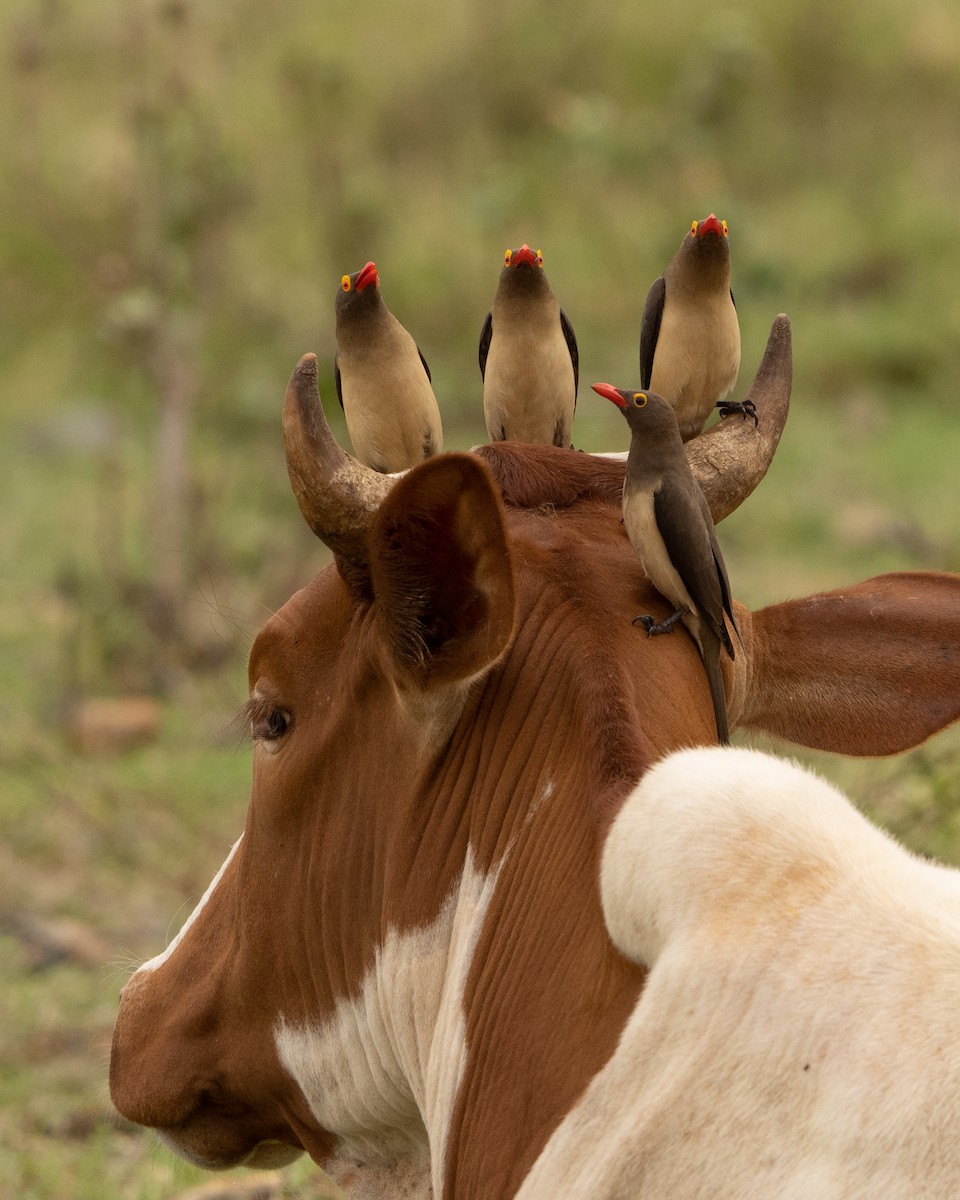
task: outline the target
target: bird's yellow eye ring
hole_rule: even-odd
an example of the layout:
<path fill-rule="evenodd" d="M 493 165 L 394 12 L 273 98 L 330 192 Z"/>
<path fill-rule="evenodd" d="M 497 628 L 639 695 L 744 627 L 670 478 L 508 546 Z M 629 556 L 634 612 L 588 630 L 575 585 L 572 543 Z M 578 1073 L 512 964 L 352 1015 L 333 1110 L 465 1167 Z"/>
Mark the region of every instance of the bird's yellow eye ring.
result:
<path fill-rule="evenodd" d="M 728 236 L 729 231 L 728 226 L 726 220 L 722 220 L 721 225 L 724 236 Z"/>
<path fill-rule="evenodd" d="M 648 399 L 647 393 L 639 392 L 633 394 L 632 401 L 634 407 L 639 408 L 646 406 Z"/>
<path fill-rule="evenodd" d="M 691 226 L 690 234 L 696 235 L 699 225 L 699 220 L 693 220 Z"/>
<path fill-rule="evenodd" d="M 342 276 L 341 282 L 341 286 L 344 292 L 349 292 L 352 286 L 350 276 L 346 274 Z"/>
<path fill-rule="evenodd" d="M 504 265 L 509 266 L 511 261 L 512 255 L 512 249 L 506 249 L 504 256 Z"/>
<path fill-rule="evenodd" d="M 537 265 L 542 268 L 543 264 L 543 259 L 542 252 L 538 249 L 536 252 Z"/>

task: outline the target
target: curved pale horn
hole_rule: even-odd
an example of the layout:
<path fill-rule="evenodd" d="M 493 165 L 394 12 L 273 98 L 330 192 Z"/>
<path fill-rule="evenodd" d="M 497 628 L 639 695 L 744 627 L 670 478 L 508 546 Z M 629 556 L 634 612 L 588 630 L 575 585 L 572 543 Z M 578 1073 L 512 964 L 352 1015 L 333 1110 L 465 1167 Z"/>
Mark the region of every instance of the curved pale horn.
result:
<path fill-rule="evenodd" d="M 715 523 L 729 515 L 751 494 L 766 473 L 778 444 L 788 415 L 792 381 L 792 343 L 790 319 L 782 312 L 774 319 L 763 356 L 747 398 L 753 401 L 759 421 L 757 427 L 751 419 L 734 415 L 721 420 L 707 432 L 686 443 L 685 448 L 690 466 L 706 497 Z"/>
<path fill-rule="evenodd" d="M 340 558 L 361 569 L 366 563 L 366 536 L 373 514 L 396 481 L 396 476 L 382 474 L 362 464 L 341 448 L 334 438 L 326 421 L 318 389 L 316 354 L 303 355 L 293 372 L 286 388 L 283 412 L 284 439 L 289 478 L 301 512 L 315 534 Z"/>

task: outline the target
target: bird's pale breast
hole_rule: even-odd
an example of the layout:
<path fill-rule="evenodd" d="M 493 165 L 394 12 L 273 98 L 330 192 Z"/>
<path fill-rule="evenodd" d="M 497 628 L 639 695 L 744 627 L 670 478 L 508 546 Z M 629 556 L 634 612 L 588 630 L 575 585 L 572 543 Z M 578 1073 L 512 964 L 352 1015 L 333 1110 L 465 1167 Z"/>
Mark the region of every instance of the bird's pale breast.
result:
<path fill-rule="evenodd" d="M 431 440 L 437 452 L 442 448 L 442 432 L 438 405 L 413 338 L 399 323 L 395 321 L 378 331 L 378 335 L 360 346 L 345 348 L 339 353 L 344 414 L 350 438 L 358 457 L 381 470 L 392 471 L 404 470 L 423 460 L 425 440 Z"/>
<path fill-rule="evenodd" d="M 489 436 L 494 437 L 501 428 L 508 439 L 551 444 L 558 421 L 563 421 L 569 430 L 573 418 L 575 399 L 574 373 L 569 351 L 558 320 L 550 326 L 526 330 L 508 329 L 498 333 L 496 317 L 484 377 L 484 410 Z"/>
<path fill-rule="evenodd" d="M 740 364 L 740 334 L 736 311 L 727 293 L 724 297 L 708 296 L 679 305 L 666 298 L 652 369 L 650 389 L 664 396 L 674 406 L 682 437 L 686 440 L 698 433 L 718 400 L 727 396 L 736 383 Z"/>
<path fill-rule="evenodd" d="M 653 490 L 636 489 L 624 492 L 622 508 L 625 528 L 650 582 L 675 608 L 685 606 L 690 612 L 682 619 L 699 644 L 700 617 L 698 609 L 685 586 L 670 558 L 656 522 Z"/>

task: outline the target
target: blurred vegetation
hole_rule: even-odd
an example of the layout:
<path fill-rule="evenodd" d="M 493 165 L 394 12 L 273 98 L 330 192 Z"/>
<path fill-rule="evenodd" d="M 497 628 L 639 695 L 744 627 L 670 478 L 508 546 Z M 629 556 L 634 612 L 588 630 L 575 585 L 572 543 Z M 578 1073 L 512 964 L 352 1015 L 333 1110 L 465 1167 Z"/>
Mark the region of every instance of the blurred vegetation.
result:
<path fill-rule="evenodd" d="M 117 991 L 129 963 L 156 952 L 205 887 L 242 821 L 249 759 L 230 722 L 245 693 L 245 653 L 260 622 L 324 561 L 289 495 L 277 417 L 285 380 L 301 352 L 317 351 L 329 418 L 347 444 L 332 386 L 333 301 L 340 275 L 376 259 L 388 304 L 414 334 L 430 363 L 450 449 L 483 440 L 476 344 L 506 245 L 536 244 L 580 340 L 582 387 L 574 440 L 585 449 L 625 448 L 622 420 L 588 391 L 592 379 L 635 380 L 642 300 L 693 218 L 715 211 L 729 221 L 744 357 L 738 396 L 746 391 L 776 312 L 791 314 L 795 341 L 794 409 L 775 463 L 759 494 L 720 529 L 737 596 L 754 606 L 893 569 L 959 568 L 960 245 L 956 209 L 960 186 L 960 11 L 952 1 L 781 4 L 760 0 L 650 8 L 599 0 L 587 10 L 566 0 L 327 6 L 302 0 L 7 0 L 0 12 L 0 305 L 0 554 L 0 705 L 0 1197 L 36 1200 L 170 1197 L 203 1178 L 110 1117 L 104 1073 Z M 913 847 L 960 862 L 958 736 L 954 731 L 895 761 L 855 762 L 805 754 Z M 84 754 L 70 739 L 71 715 L 89 697 L 155 697 L 160 730 L 142 745 L 111 755 Z M 277 1179 L 275 1194 L 321 1196 L 317 1174 L 302 1166 Z"/>

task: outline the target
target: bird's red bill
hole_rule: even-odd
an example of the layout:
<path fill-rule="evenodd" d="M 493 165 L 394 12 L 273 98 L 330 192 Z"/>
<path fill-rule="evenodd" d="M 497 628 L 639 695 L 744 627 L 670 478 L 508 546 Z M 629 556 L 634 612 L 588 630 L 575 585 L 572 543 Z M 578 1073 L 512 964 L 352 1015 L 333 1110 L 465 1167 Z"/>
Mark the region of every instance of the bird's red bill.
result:
<path fill-rule="evenodd" d="M 598 394 L 614 403 L 621 408 L 626 408 L 626 402 L 618 389 L 612 385 L 607 383 L 594 383 L 591 388 Z"/>
<path fill-rule="evenodd" d="M 366 287 L 370 285 L 376 285 L 378 281 L 378 274 L 376 266 L 374 262 L 371 261 L 366 263 L 357 276 L 355 287 L 357 291 L 361 291 Z"/>
<path fill-rule="evenodd" d="M 702 237 L 709 233 L 718 236 L 723 236 L 723 229 L 721 223 L 712 212 L 708 217 L 699 224 L 697 232 L 699 237 Z"/>
<path fill-rule="evenodd" d="M 513 253 L 510 265 L 515 267 L 523 263 L 532 266 L 537 265 L 537 257 L 535 251 L 525 244 Z"/>

